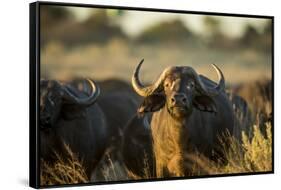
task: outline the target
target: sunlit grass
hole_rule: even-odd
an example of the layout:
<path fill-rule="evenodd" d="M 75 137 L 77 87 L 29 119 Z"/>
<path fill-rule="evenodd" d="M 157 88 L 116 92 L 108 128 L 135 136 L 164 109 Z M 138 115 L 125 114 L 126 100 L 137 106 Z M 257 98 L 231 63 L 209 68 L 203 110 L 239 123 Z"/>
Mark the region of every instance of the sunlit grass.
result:
<path fill-rule="evenodd" d="M 60 157 L 62 156 L 56 153 L 56 155 L 57 160 L 54 164 L 50 164 L 43 160 L 41 160 L 40 177 L 40 181 L 41 185 L 52 185 L 69 184 L 84 183 L 89 182 L 89 180 L 81 163 L 78 159 L 76 155 L 72 152 L 68 145 L 64 145 L 67 155 L 65 158 Z"/>
<path fill-rule="evenodd" d="M 266 125 L 266 134 L 262 134 L 259 128 L 255 124 L 253 127 L 253 137 L 251 138 L 244 132 L 242 132 L 242 144 L 232 136 L 227 137 L 231 143 L 229 145 L 225 145 L 223 151 L 227 161 L 226 165 L 215 162 L 208 159 L 202 155 L 196 154 L 187 156 L 189 160 L 193 160 L 194 164 L 192 167 L 191 175 L 221 174 L 257 172 L 272 171 L 272 139 L 271 126 L 268 122 Z M 67 148 L 69 156 L 65 161 L 57 154 L 58 161 L 53 165 L 48 165 L 45 161 L 41 160 L 41 185 L 73 184 L 78 183 L 85 183 L 89 181 L 81 164 L 71 150 Z M 105 181 L 113 181 L 133 179 L 142 179 L 138 176 L 136 176 L 130 172 L 126 174 L 123 173 L 124 168 L 120 168 L 121 166 L 113 162 L 110 157 L 106 157 L 109 161 L 110 165 L 104 165 L 101 171 Z M 149 168 L 143 168 L 145 175 L 144 179 L 150 179 L 153 175 L 149 173 Z"/>
<path fill-rule="evenodd" d="M 264 122 L 259 121 L 260 114 L 267 114 L 268 117 L 271 112 L 271 109 L 267 110 L 261 110 L 251 119 L 246 119 L 240 115 L 242 114 L 239 110 L 235 113 L 238 119 L 237 125 L 243 125 L 243 127 L 237 126 L 240 134 L 239 139 L 229 133 L 225 133 L 220 139 L 222 144 L 221 151 L 225 160 L 223 162 L 211 160 L 207 158 L 199 152 L 197 152 L 186 155 L 185 159 L 192 161 L 187 164 L 194 163 L 188 166 L 190 169 L 190 176 L 210 175 L 219 174 L 245 173 L 254 172 L 263 172 L 272 171 L 272 126 L 270 121 Z M 53 185 L 66 184 L 85 183 L 91 181 L 116 181 L 134 179 L 147 179 L 154 178 L 154 174 L 150 173 L 149 165 L 146 158 L 142 159 L 146 167 L 143 169 L 144 177 L 136 176 L 127 170 L 121 160 L 115 160 L 110 153 L 105 155 L 102 163 L 98 168 L 100 169 L 94 172 L 98 175 L 92 176 L 90 180 L 86 174 L 81 162 L 77 157 L 66 144 L 65 146 L 68 157 L 62 158 L 60 154 L 56 154 L 58 160 L 52 165 L 41 159 L 41 172 L 40 177 L 41 181 L 41 185 Z M 265 107 L 272 107 L 271 99 L 266 101 L 262 102 Z M 251 104 L 260 106 L 260 104 L 253 104 L 254 100 Z M 95 176 L 102 176 L 102 178 L 98 178 Z M 256 110 L 259 108 L 253 108 Z M 161 178 L 162 176 L 156 176 Z"/>
<path fill-rule="evenodd" d="M 226 156 L 227 164 L 225 165 L 217 165 L 213 163 L 211 168 L 217 173 L 223 174 L 226 173 L 237 173 L 260 172 L 272 171 L 272 135 L 271 131 L 272 127 L 270 123 L 266 123 L 266 134 L 262 134 L 262 133 L 259 127 L 255 125 L 252 126 L 253 136 L 249 137 L 243 130 L 242 135 L 242 144 L 236 139 L 232 136 L 228 136 L 228 139 L 231 143 L 228 145 L 224 144 L 224 155 Z"/>

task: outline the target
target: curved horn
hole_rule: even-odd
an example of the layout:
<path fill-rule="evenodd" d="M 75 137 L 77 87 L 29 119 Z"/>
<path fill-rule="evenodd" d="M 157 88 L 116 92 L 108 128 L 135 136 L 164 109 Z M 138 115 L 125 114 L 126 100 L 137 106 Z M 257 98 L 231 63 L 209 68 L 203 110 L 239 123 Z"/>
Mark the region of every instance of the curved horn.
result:
<path fill-rule="evenodd" d="M 221 91 L 225 90 L 225 80 L 224 76 L 222 72 L 219 68 L 220 67 L 218 67 L 214 64 L 212 64 L 213 67 L 216 71 L 219 78 L 219 82 L 217 86 L 215 88 L 216 91 Z"/>
<path fill-rule="evenodd" d="M 72 102 L 79 105 L 85 106 L 89 106 L 93 104 L 97 99 L 100 93 L 100 89 L 97 84 L 93 81 L 89 79 L 87 79 L 87 80 L 89 84 L 91 89 L 91 93 L 90 93 L 89 97 L 85 98 L 82 98 L 78 97 L 71 92 L 65 86 L 64 89 L 64 93 L 65 91 L 64 97 L 68 99 Z"/>
<path fill-rule="evenodd" d="M 146 86 L 145 86 L 140 82 L 139 77 L 139 72 L 142 64 L 144 60 L 143 58 L 140 63 L 139 63 L 134 71 L 132 78 L 132 85 L 135 91 L 141 96 L 146 97 L 152 94 L 160 88 L 161 88 L 161 83 L 162 85 L 164 78 L 165 80 L 166 73 L 172 68 L 170 67 L 164 70 L 156 82 L 155 81 L 152 85 Z"/>
<path fill-rule="evenodd" d="M 224 76 L 221 70 L 214 64 L 212 64 L 213 67 L 216 71 L 218 75 L 219 79 L 218 85 L 217 85 L 213 88 L 206 87 L 205 85 L 199 76 L 192 68 L 188 67 L 189 72 L 193 75 L 200 91 L 205 94 L 210 96 L 214 96 L 218 95 L 219 92 L 224 90 L 225 88 L 225 81 Z"/>

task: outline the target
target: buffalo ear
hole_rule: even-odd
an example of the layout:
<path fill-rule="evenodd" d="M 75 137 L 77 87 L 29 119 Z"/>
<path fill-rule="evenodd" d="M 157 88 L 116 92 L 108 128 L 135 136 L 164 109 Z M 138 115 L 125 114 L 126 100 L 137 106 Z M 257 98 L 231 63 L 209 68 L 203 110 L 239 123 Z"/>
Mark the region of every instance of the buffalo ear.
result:
<path fill-rule="evenodd" d="M 199 96 L 196 96 L 193 101 L 194 108 L 195 106 L 197 109 L 201 111 L 208 112 L 217 113 L 217 107 L 215 102 L 212 97 L 207 96 L 203 95 Z"/>
<path fill-rule="evenodd" d="M 165 101 L 166 99 L 164 95 L 160 94 L 155 94 L 145 97 L 145 98 L 143 102 L 138 109 L 138 113 L 141 114 L 143 114 L 147 112 L 154 112 L 160 110 L 165 105 Z"/>

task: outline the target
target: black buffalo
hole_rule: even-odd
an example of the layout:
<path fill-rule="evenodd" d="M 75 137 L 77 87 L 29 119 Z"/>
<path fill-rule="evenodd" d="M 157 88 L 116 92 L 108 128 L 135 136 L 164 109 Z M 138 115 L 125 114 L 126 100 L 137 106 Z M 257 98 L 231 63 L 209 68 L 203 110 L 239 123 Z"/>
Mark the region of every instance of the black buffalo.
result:
<path fill-rule="evenodd" d="M 96 102 L 100 93 L 100 90 L 93 80 L 82 81 L 78 83 L 63 83 L 53 80 L 41 80 L 40 85 L 40 154 L 41 158 L 48 162 L 54 162 L 56 158 L 54 152 L 62 155 L 63 159 L 65 154 L 64 144 L 68 145 L 71 150 L 78 156 L 86 170 L 87 175 L 90 176 L 90 174 L 100 160 L 107 145 L 108 133 L 107 125 L 105 115 L 100 107 Z"/>
<path fill-rule="evenodd" d="M 252 124 L 253 126 L 253 115 L 248 105 L 248 104 L 244 98 L 236 94 L 230 93 L 228 93 L 228 95 L 232 105 L 234 114 L 234 129 L 233 134 L 236 138 L 238 140 L 241 142 L 242 140 L 242 131 L 246 132 L 245 133 L 245 134 L 250 135 Z"/>
<path fill-rule="evenodd" d="M 152 178 L 156 176 L 155 160 L 152 145 L 152 135 L 150 125 L 151 118 L 151 114 L 148 113 L 141 117 L 136 115 L 130 120 L 124 129 L 124 132 L 122 144 L 122 149 L 121 149 L 123 161 L 130 177 L 134 179 L 147 178 Z"/>
<path fill-rule="evenodd" d="M 258 125 L 262 126 L 266 122 L 271 122 L 272 124 L 272 102 L 273 98 L 272 89 L 272 81 L 268 79 L 260 79 L 260 80 L 249 82 L 235 86 L 233 89 L 233 94 L 240 96 L 247 102 L 255 120 L 252 122 L 256 122 Z"/>
<path fill-rule="evenodd" d="M 144 154 L 142 149 L 146 149 L 150 156 L 154 160 L 147 162 L 152 166 L 149 171 L 156 174 L 157 177 L 170 176 L 182 176 L 189 175 L 188 160 L 188 155 L 194 151 L 198 151 L 208 157 L 214 159 L 220 159 L 215 153 L 220 151 L 220 142 L 218 137 L 227 131 L 232 135 L 234 128 L 234 116 L 231 103 L 225 91 L 225 80 L 222 72 L 217 66 L 213 65 L 219 76 L 219 82 L 218 84 L 203 76 L 197 74 L 195 70 L 186 66 L 170 67 L 164 70 L 158 79 L 151 86 L 144 86 L 139 79 L 139 72 L 143 59 L 135 70 L 132 79 L 132 84 L 135 90 L 139 95 L 145 98 L 138 110 L 140 117 L 136 116 L 131 121 L 126 128 L 128 132 L 124 134 L 123 153 L 124 160 L 128 157 L 136 162 L 143 162 Z M 143 175 L 142 168 L 136 168 L 139 166 L 131 161 L 125 161 L 127 168 L 132 172 L 137 171 L 136 174 Z M 147 119 L 147 113 L 152 114 L 151 120 Z M 151 139 L 150 143 L 142 141 Z M 144 134 L 135 134 L 139 131 Z M 136 135 L 136 137 L 130 136 L 130 134 Z M 136 155 L 130 155 L 134 151 Z M 128 142 L 133 142 L 137 142 L 129 144 Z M 154 168 L 157 171 L 153 172 Z"/>
<path fill-rule="evenodd" d="M 109 79 L 104 81 L 98 82 L 101 90 L 101 94 L 97 102 L 102 109 L 105 115 L 106 120 L 108 125 L 108 132 L 109 142 L 107 147 L 106 152 L 98 165 L 96 170 L 92 174 L 91 179 L 92 181 L 117 180 L 121 180 L 126 178 L 126 172 L 122 169 L 124 168 L 122 158 L 120 154 L 121 143 L 124 132 L 124 127 L 129 120 L 136 113 L 138 104 L 140 103 L 139 99 L 133 91 L 131 86 L 125 82 L 117 79 Z M 108 173 L 105 177 L 104 173 Z M 117 171 L 118 175 L 115 175 Z"/>

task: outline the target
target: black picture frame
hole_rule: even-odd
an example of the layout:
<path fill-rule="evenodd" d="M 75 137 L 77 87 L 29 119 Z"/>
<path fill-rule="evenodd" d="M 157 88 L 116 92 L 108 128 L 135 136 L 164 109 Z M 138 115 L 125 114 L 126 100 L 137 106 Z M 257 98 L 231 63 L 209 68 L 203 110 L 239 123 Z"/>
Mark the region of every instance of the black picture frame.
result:
<path fill-rule="evenodd" d="M 169 180 L 176 180 L 200 178 L 223 177 L 242 176 L 247 175 L 270 174 L 274 174 L 274 81 L 274 16 L 256 15 L 228 13 L 206 12 L 182 10 L 160 9 L 153 8 L 131 7 L 122 6 L 102 5 L 97 5 L 76 3 L 44 2 L 37 1 L 29 4 L 29 25 L 30 53 L 29 57 L 30 61 L 30 74 L 29 83 L 30 87 L 29 98 L 30 103 L 29 108 L 30 111 L 29 116 L 30 127 L 29 128 L 29 186 L 35 188 L 64 187 L 83 186 L 90 185 L 111 184 L 126 183 L 145 182 Z M 98 8 L 103 9 L 112 9 L 129 10 L 174 13 L 198 14 L 203 15 L 226 16 L 250 18 L 263 18 L 270 19 L 272 23 L 272 68 L 271 72 L 272 80 L 272 140 L 272 171 L 243 173 L 223 174 L 201 176 L 183 177 L 163 178 L 132 180 L 117 181 L 97 182 L 59 185 L 45 186 L 40 186 L 40 158 L 39 154 L 40 150 L 40 146 L 38 146 L 40 140 L 39 121 L 40 81 L 40 7 L 45 5 L 65 6 L 78 7 Z"/>

